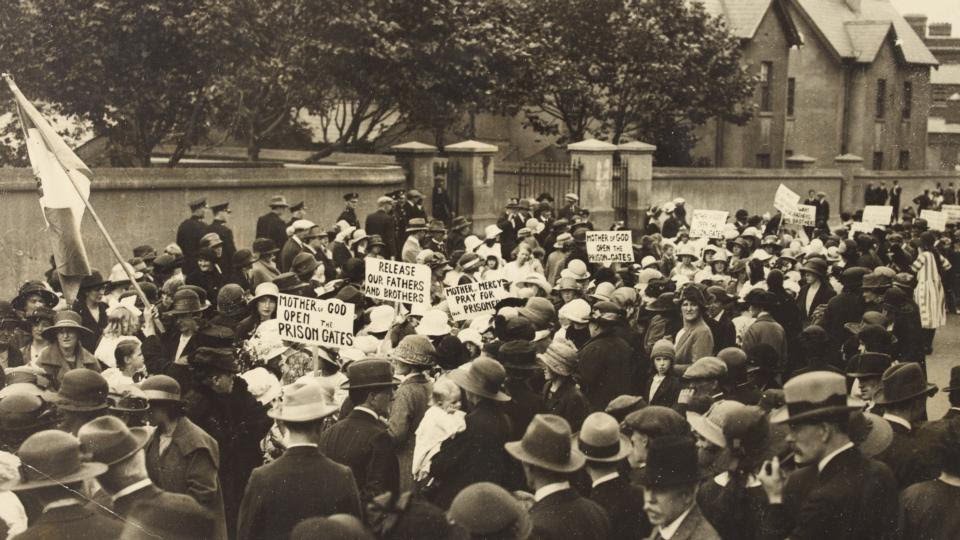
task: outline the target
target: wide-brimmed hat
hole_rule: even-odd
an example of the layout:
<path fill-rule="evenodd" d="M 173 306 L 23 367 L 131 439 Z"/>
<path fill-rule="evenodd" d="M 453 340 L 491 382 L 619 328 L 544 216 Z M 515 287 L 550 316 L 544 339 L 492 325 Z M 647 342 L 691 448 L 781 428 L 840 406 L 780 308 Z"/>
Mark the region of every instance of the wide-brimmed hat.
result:
<path fill-rule="evenodd" d="M 922 396 L 932 397 L 938 390 L 937 385 L 928 382 L 921 366 L 915 362 L 907 362 L 891 366 L 882 374 L 880 394 L 875 398 L 875 403 L 879 405 L 898 403 Z"/>
<path fill-rule="evenodd" d="M 501 345 L 497 353 L 497 360 L 506 368 L 518 370 L 535 370 L 540 368 L 536 362 L 537 354 L 537 348 L 533 342 L 521 340 L 512 340 Z"/>
<path fill-rule="evenodd" d="M 814 371 L 795 376 L 785 383 L 783 389 L 786 406 L 771 415 L 771 423 L 795 423 L 803 421 L 810 421 L 827 416 L 850 412 L 861 409 L 863 405 L 861 401 L 848 397 L 846 391 L 846 381 L 844 375 L 826 371 Z"/>
<path fill-rule="evenodd" d="M 16 297 L 11 301 L 11 305 L 16 309 L 21 311 L 25 310 L 25 305 L 26 301 L 31 295 L 35 295 L 39 296 L 46 307 L 51 308 L 55 307 L 59 302 L 60 298 L 41 281 L 26 281 L 20 288 Z"/>
<path fill-rule="evenodd" d="M 585 419 L 579 432 L 573 437 L 573 447 L 584 455 L 587 461 L 614 463 L 624 459 L 632 452 L 632 445 L 629 439 L 620 432 L 619 424 L 613 416 L 604 412 L 594 412 Z"/>
<path fill-rule="evenodd" d="M 538 359 L 552 371 L 563 376 L 571 376 L 576 370 L 579 362 L 577 349 L 571 343 L 559 340 L 555 340 L 550 342 L 546 350 L 542 353 L 537 355 Z"/>
<path fill-rule="evenodd" d="M 496 401 L 510 401 L 511 397 L 500 390 L 506 377 L 505 368 L 495 360 L 485 356 L 480 356 L 472 361 L 448 373 L 449 378 L 461 388 L 479 396 Z"/>
<path fill-rule="evenodd" d="M 328 399 L 328 391 L 320 381 L 307 380 L 309 382 L 295 383 L 284 388 L 281 402 L 267 413 L 272 419 L 288 422 L 309 422 L 326 417 L 338 411 L 339 407 Z"/>
<path fill-rule="evenodd" d="M 92 420 L 80 427 L 77 435 L 83 450 L 91 455 L 92 460 L 111 466 L 132 456 L 146 446 L 152 432 L 150 428 L 140 427 L 128 428 L 120 418 L 112 416 L 103 416 Z"/>
<path fill-rule="evenodd" d="M 537 285 L 545 294 L 550 294 L 552 290 L 552 286 L 547 281 L 543 274 L 536 272 L 530 272 L 516 281 L 516 284 L 530 284 Z"/>
<path fill-rule="evenodd" d="M 494 238 L 500 235 L 504 231 L 494 224 L 492 224 L 485 227 L 484 231 L 484 235 L 485 239 L 489 239 Z"/>
<path fill-rule="evenodd" d="M 395 379 L 389 359 L 378 357 L 369 357 L 350 364 L 347 369 L 347 374 L 348 380 L 341 384 L 341 388 L 349 389 L 364 388 L 371 388 L 396 386 L 400 383 Z"/>
<path fill-rule="evenodd" d="M 644 467 L 639 471 L 638 482 L 646 488 L 665 488 L 696 484 L 702 476 L 698 466 L 697 451 L 693 438 L 686 436 L 668 435 L 650 440 L 647 452 L 647 459 Z"/>
<path fill-rule="evenodd" d="M 44 338 L 52 342 L 56 340 L 56 333 L 62 329 L 68 329 L 80 331 L 90 335 L 92 332 L 82 324 L 82 320 L 79 314 L 71 310 L 65 310 L 56 313 L 54 317 L 54 324 L 43 330 L 42 335 Z"/>
<path fill-rule="evenodd" d="M 523 437 L 520 441 L 507 442 L 504 446 L 508 453 L 519 461 L 554 472 L 569 473 L 580 469 L 585 464 L 585 456 L 573 446 L 572 441 L 573 437 L 569 423 L 562 417 L 550 414 L 537 414 L 530 422 Z"/>
<path fill-rule="evenodd" d="M 192 290 L 181 287 L 174 295 L 172 308 L 165 313 L 172 316 L 199 313 L 205 311 L 209 306 L 202 303 L 198 294 Z"/>
<path fill-rule="evenodd" d="M 266 238 L 256 238 L 252 245 L 252 251 L 260 256 L 265 255 L 274 254 L 280 251 L 273 240 Z"/>
<path fill-rule="evenodd" d="M 0 490 L 16 492 L 51 486 L 61 486 L 97 477 L 108 470 L 108 466 L 102 463 L 82 461 L 81 445 L 79 440 L 69 433 L 58 430 L 45 430 L 32 435 L 23 442 L 17 452 L 17 457 L 21 460 L 20 477 L 0 484 Z"/>
<path fill-rule="evenodd" d="M 463 271 L 470 271 L 481 266 L 483 262 L 478 254 L 471 252 L 467 252 L 460 257 L 458 264 Z"/>
<path fill-rule="evenodd" d="M 431 309 L 425 313 L 416 329 L 417 334 L 434 337 L 450 334 L 451 330 L 447 313 L 439 309 Z"/>
<path fill-rule="evenodd" d="M 892 364 L 892 358 L 887 354 L 872 352 L 865 352 L 855 355 L 850 359 L 846 376 L 851 378 L 874 377 L 881 378 L 884 373 Z"/>
<path fill-rule="evenodd" d="M 161 401 L 182 402 L 180 384 L 172 377 L 165 375 L 151 375 L 141 383 L 140 387 L 146 395 L 148 400 L 153 401 Z"/>
<path fill-rule="evenodd" d="M 25 316 L 26 321 L 31 324 L 35 324 L 40 321 L 45 321 L 49 324 L 53 324 L 56 314 L 54 310 L 45 306 L 39 306 L 31 313 Z"/>
<path fill-rule="evenodd" d="M 60 410 L 84 412 L 100 410 L 108 408 L 108 402 L 109 386 L 106 380 L 98 372 L 84 368 L 78 368 L 69 371 L 64 375 L 59 389 L 56 393 L 48 392 L 44 394 L 45 399 L 55 403 Z"/>
<path fill-rule="evenodd" d="M 854 334 L 858 334 L 866 327 L 870 325 L 878 325 L 885 328 L 888 319 L 881 313 L 876 311 L 868 311 L 863 314 L 860 323 L 844 323 L 844 327 L 850 332 Z"/>
<path fill-rule="evenodd" d="M 381 305 L 373 308 L 369 311 L 368 316 L 370 321 L 365 330 L 370 333 L 380 333 L 387 332 L 393 325 L 395 315 L 395 311 L 393 307 L 386 305 Z"/>
<path fill-rule="evenodd" d="M 290 270 L 299 276 L 307 274 L 312 275 L 319 265 L 319 263 L 314 256 L 309 253 L 302 252 L 295 256 L 291 264 Z"/>
<path fill-rule="evenodd" d="M 99 271 L 95 269 L 91 269 L 91 274 L 81 277 L 81 282 L 79 288 L 80 291 L 84 291 L 90 289 L 95 289 L 106 285 L 108 282 Z"/>
<path fill-rule="evenodd" d="M 479 482 L 466 487 L 458 493 L 451 503 L 447 516 L 451 523 L 463 529 L 473 538 L 507 539 L 509 538 L 524 539 L 529 537 L 533 528 L 532 521 L 527 510 L 515 496 L 505 489 L 491 482 Z"/>
<path fill-rule="evenodd" d="M 671 292 L 666 292 L 661 294 L 652 302 L 646 305 L 645 310 L 653 312 L 665 312 L 677 310 L 677 305 L 675 301 L 675 293 Z"/>
<path fill-rule="evenodd" d="M 12 444 L 16 441 L 21 441 L 34 432 L 53 427 L 58 419 L 55 409 L 41 397 L 41 392 L 19 393 L 14 392 L 4 395 L 0 401 L 0 430 L 6 443 Z M 29 383 L 17 383 L 26 387 Z M 6 386 L 4 390 L 12 388 L 12 386 Z"/>
<path fill-rule="evenodd" d="M 431 366 L 435 363 L 437 354 L 436 349 L 427 336 L 413 334 L 405 336 L 391 352 L 389 356 L 403 363 L 415 366 Z"/>
<path fill-rule="evenodd" d="M 241 378 L 247 383 L 247 387 L 250 393 L 263 405 L 267 405 L 271 403 L 279 396 L 283 390 L 276 375 L 275 375 L 264 367 L 256 367 L 241 374 Z"/>
<path fill-rule="evenodd" d="M 191 496 L 179 493 L 166 492 L 163 497 L 153 497 L 137 503 L 125 518 L 127 522 L 122 537 L 126 540 L 191 540 L 199 538 L 211 538 L 215 536 L 216 517 L 213 512 L 206 509 Z"/>
<path fill-rule="evenodd" d="M 451 230 L 457 230 L 465 228 L 471 225 L 472 221 L 463 216 L 457 216 L 452 220 L 451 225 Z"/>

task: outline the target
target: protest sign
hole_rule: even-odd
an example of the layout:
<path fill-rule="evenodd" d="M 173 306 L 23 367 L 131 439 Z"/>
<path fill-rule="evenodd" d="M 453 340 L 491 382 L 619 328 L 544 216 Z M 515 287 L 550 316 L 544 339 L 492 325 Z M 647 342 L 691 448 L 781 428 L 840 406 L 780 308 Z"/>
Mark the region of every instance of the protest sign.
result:
<path fill-rule="evenodd" d="M 860 232 L 868 234 L 872 234 L 875 227 L 873 224 L 871 224 L 860 222 L 852 222 L 850 228 L 851 233 L 855 233 Z"/>
<path fill-rule="evenodd" d="M 353 326 L 355 306 L 336 299 L 324 300 L 280 293 L 278 297 L 277 312 L 279 335 L 284 340 L 305 344 L 337 348 L 353 346 L 354 338 Z"/>
<path fill-rule="evenodd" d="M 883 228 L 890 224 L 893 209 L 892 206 L 887 206 L 869 205 L 864 207 L 862 219 L 861 222 Z"/>
<path fill-rule="evenodd" d="M 785 214 L 799 204 L 800 196 L 781 183 L 779 186 L 775 195 L 774 207 Z"/>
<path fill-rule="evenodd" d="M 586 231 L 586 246 L 589 262 L 634 262 L 634 257 L 631 231 L 626 231 Z"/>
<path fill-rule="evenodd" d="M 472 283 L 451 287 L 445 289 L 447 302 L 453 320 L 458 321 L 470 320 L 480 315 L 493 314 L 497 303 L 508 295 L 501 280 L 491 280 Z"/>
<path fill-rule="evenodd" d="M 364 292 L 367 297 L 382 300 L 413 304 L 430 304 L 431 300 L 430 296 L 431 274 L 430 268 L 426 265 L 379 259 L 367 258 L 366 263 L 366 271 Z"/>
<path fill-rule="evenodd" d="M 930 230 L 944 231 L 946 229 L 947 219 L 947 213 L 940 211 L 926 210 L 922 210 L 919 217 L 927 221 L 927 225 Z"/>
<path fill-rule="evenodd" d="M 728 215 L 728 211 L 710 210 L 698 210 L 693 211 L 690 230 L 689 234 L 691 238 L 723 238 L 724 227 L 726 223 Z"/>
<path fill-rule="evenodd" d="M 797 224 L 803 226 L 814 226 L 815 224 L 816 208 L 811 205 L 797 205 L 795 208 L 782 211 L 783 221 L 787 223 Z"/>
<path fill-rule="evenodd" d="M 946 215 L 947 219 L 947 223 L 956 223 L 960 222 L 960 205 L 951 205 L 945 204 L 941 206 L 941 211 Z"/>

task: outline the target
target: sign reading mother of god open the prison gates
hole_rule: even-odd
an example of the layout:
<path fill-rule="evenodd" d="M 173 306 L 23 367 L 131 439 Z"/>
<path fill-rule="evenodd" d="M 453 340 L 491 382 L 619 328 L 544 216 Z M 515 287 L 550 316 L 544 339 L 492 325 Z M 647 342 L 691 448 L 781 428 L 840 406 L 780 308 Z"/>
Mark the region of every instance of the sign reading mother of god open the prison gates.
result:
<path fill-rule="evenodd" d="M 634 254 L 632 246 L 632 231 L 586 231 L 586 246 L 589 262 L 634 262 Z"/>
<path fill-rule="evenodd" d="M 279 334 L 282 339 L 299 343 L 337 348 L 353 346 L 354 335 L 353 326 L 355 306 L 336 299 L 327 300 L 315 299 L 282 293 L 278 295 L 277 311 Z"/>

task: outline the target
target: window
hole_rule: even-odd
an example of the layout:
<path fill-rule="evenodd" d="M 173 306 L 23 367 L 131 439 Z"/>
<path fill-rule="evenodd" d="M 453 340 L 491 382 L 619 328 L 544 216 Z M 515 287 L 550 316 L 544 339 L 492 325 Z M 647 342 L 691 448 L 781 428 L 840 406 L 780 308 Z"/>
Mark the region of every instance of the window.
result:
<path fill-rule="evenodd" d="M 910 152 L 906 150 L 899 151 L 898 166 L 898 170 L 909 170 L 910 166 Z"/>
<path fill-rule="evenodd" d="M 769 153 L 761 153 L 756 155 L 756 163 L 758 168 L 771 168 L 771 161 Z"/>
<path fill-rule="evenodd" d="M 795 78 L 788 78 L 787 85 L 787 100 L 786 113 L 788 117 L 794 116 L 795 100 Z"/>
<path fill-rule="evenodd" d="M 874 152 L 872 162 L 872 170 L 883 170 L 883 156 L 884 158 L 883 152 Z"/>
<path fill-rule="evenodd" d="M 766 112 L 772 111 L 772 92 L 773 66 L 772 62 L 762 62 L 760 68 L 760 89 L 761 93 L 760 100 L 761 111 Z"/>
<path fill-rule="evenodd" d="M 877 119 L 881 119 L 885 117 L 886 93 L 886 79 L 877 79 L 876 94 L 875 116 Z"/>
<path fill-rule="evenodd" d="M 908 81 L 903 82 L 902 105 L 902 119 L 910 119 L 912 111 L 912 82 Z"/>

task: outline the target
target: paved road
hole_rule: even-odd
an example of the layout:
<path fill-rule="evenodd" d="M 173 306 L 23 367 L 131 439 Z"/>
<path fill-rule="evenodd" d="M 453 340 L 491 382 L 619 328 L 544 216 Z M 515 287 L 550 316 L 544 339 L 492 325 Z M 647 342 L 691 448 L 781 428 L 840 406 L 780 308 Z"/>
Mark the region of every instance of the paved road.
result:
<path fill-rule="evenodd" d="M 927 357 L 928 376 L 929 380 L 942 388 L 948 385 L 950 368 L 956 365 L 960 365 L 960 315 L 949 315 L 948 325 L 939 329 L 936 334 L 934 344 L 934 355 Z M 930 419 L 936 419 L 941 417 L 949 407 L 949 403 L 946 393 L 938 392 L 933 398 L 928 401 L 928 414 Z"/>

